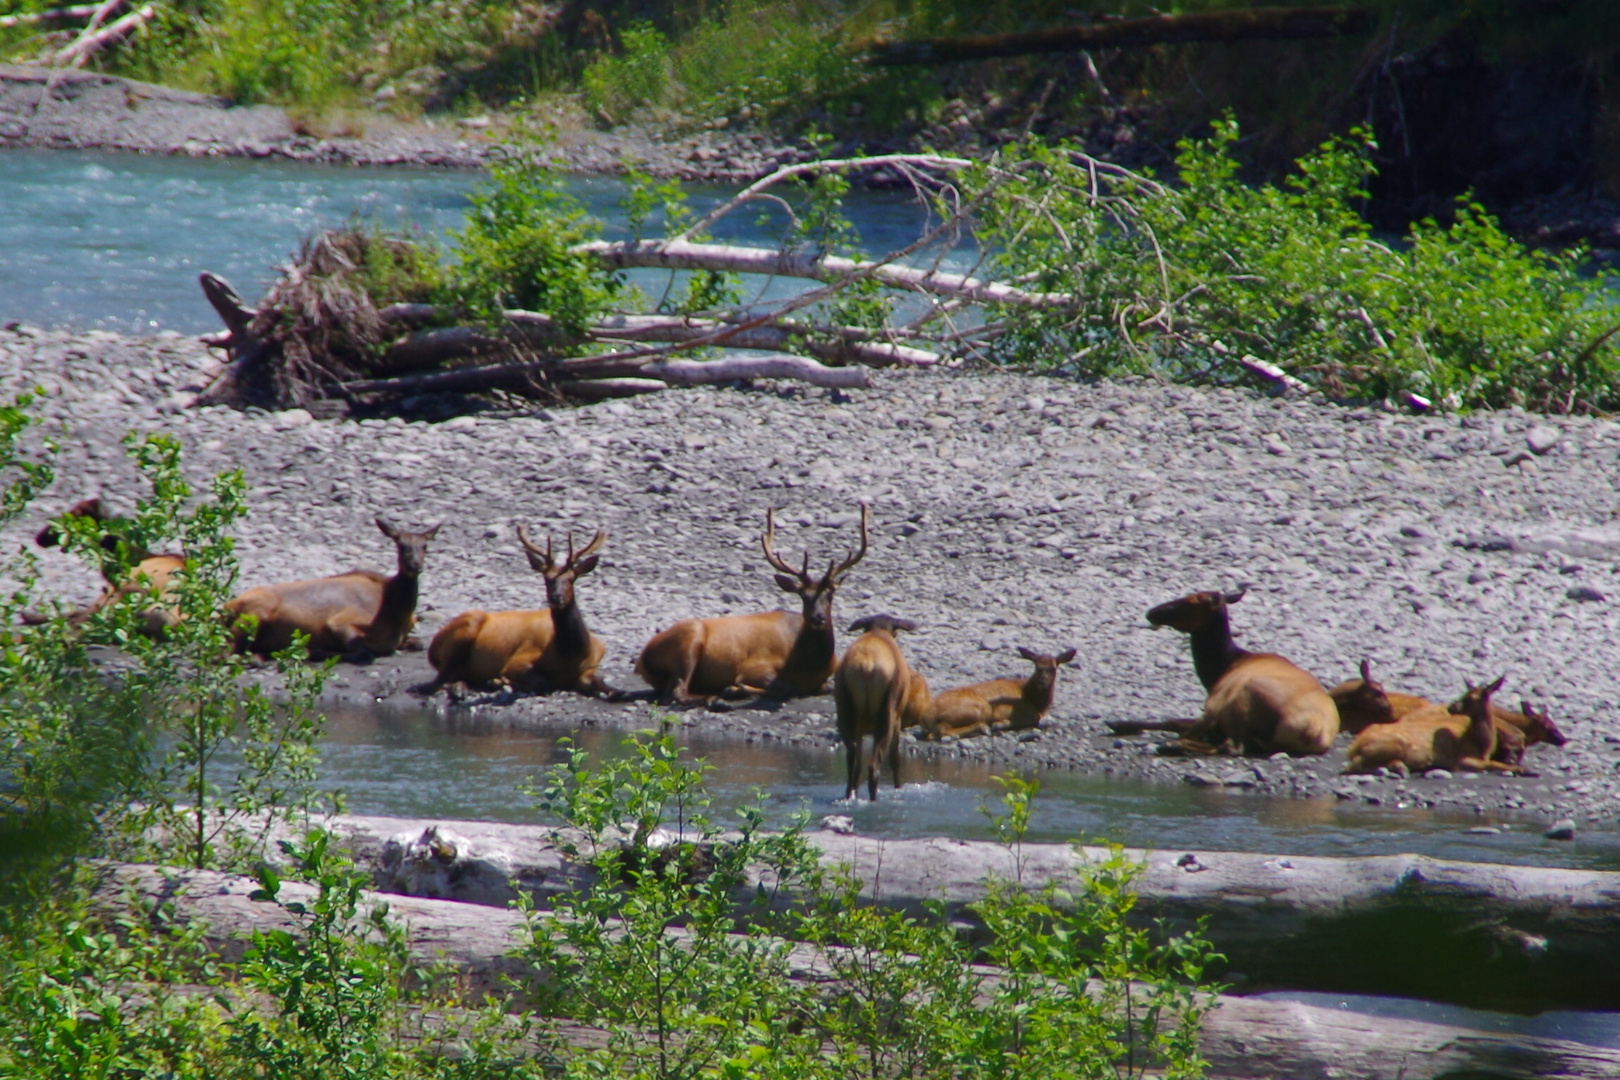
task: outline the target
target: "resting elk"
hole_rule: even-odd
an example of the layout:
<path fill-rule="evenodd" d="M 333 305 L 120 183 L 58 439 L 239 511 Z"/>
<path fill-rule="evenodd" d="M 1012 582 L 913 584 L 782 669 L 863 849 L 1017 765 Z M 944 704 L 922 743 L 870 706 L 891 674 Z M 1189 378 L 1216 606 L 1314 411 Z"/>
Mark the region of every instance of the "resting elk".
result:
<path fill-rule="evenodd" d="M 846 751 L 847 773 L 845 799 L 853 798 L 858 787 L 863 743 L 868 736 L 873 740 L 867 780 L 869 799 L 875 801 L 883 760 L 889 760 L 895 788 L 900 788 L 900 734 L 909 712 L 914 725 L 927 705 L 927 681 L 910 669 L 894 635 L 898 631 L 915 631 L 916 623 L 884 614 L 864 617 L 851 624 L 850 631 L 864 631 L 838 662 L 833 679 L 838 733 Z"/>
<path fill-rule="evenodd" d="M 1169 626 L 1189 635 L 1195 672 L 1208 692 L 1203 712 L 1180 739 L 1166 745 L 1172 751 L 1211 753 L 1234 747 L 1250 755 L 1268 755 L 1280 751 L 1296 756 L 1327 753 L 1339 730 L 1336 704 L 1314 677 L 1279 655 L 1243 651 L 1232 639 L 1228 608 L 1246 595 L 1242 589 L 1236 593 L 1200 592 L 1151 608 L 1146 617 L 1154 627 Z"/>
<path fill-rule="evenodd" d="M 996 679 L 945 691 L 935 696 L 925 722 L 929 737 L 935 739 L 947 736 L 962 738 L 1036 727 L 1051 707 L 1060 666 L 1072 662 L 1077 652 L 1073 648 L 1055 656 L 1038 653 L 1020 646 L 1018 654 L 1035 665 L 1035 671 L 1029 677 Z"/>
<path fill-rule="evenodd" d="M 549 534 L 544 549 L 532 542 L 521 524 L 516 534 L 525 551 L 531 568 L 543 576 L 549 605 L 548 609 L 492 612 L 473 610 L 459 614 L 436 633 L 428 647 L 428 657 L 437 673 L 434 680 L 415 689 L 426 695 L 448 685 L 454 698 L 459 688 L 489 687 L 500 683 L 517 690 L 548 691 L 563 690 L 612 699 L 618 696 L 597 674 L 606 649 L 601 639 L 589 631 L 576 603 L 575 582 L 595 569 L 607 534 L 599 530 L 589 544 L 576 552 L 572 535 L 568 537 L 568 556 L 557 562 Z"/>
<path fill-rule="evenodd" d="M 391 578 L 370 570 L 355 570 L 333 576 L 251 588 L 225 605 L 236 637 L 236 648 L 267 655 L 289 648 L 297 631 L 309 635 L 308 652 L 314 660 L 335 655 L 361 663 L 418 645 L 408 636 L 414 626 L 420 576 L 429 544 L 443 523 L 417 533 L 400 530 L 380 516 L 374 520 L 379 530 L 396 544 L 398 570 Z"/>
<path fill-rule="evenodd" d="M 1521 735 L 1514 728 L 1501 755 L 1508 760 L 1498 760 L 1500 739 L 1490 700 L 1505 679 L 1500 678 L 1486 686 L 1469 687 L 1464 696 L 1449 706 L 1432 705 L 1412 712 L 1397 722 L 1368 726 L 1355 738 L 1348 751 L 1347 773 L 1369 773 L 1383 766 L 1402 773 L 1416 773 L 1438 768 L 1458 771 L 1519 773 L 1524 743 Z"/>
<path fill-rule="evenodd" d="M 171 576 L 185 566 L 185 556 L 176 554 L 154 554 L 132 544 L 122 533 L 123 520 L 106 511 L 99 497 L 80 500 L 61 515 L 92 520 L 104 527 L 100 546 L 112 559 L 103 561 L 102 570 L 105 585 L 95 601 L 67 616 L 70 625 L 81 625 L 110 605 L 138 590 L 149 592 L 161 599 L 170 599 L 169 584 Z M 142 613 L 140 631 L 148 637 L 160 637 L 179 617 L 169 606 L 153 606 Z M 40 530 L 35 539 L 36 545 L 46 548 L 60 546 L 65 538 L 62 530 L 54 521 Z M 36 625 L 45 621 L 44 616 L 29 611 L 22 616 L 23 623 Z"/>
<path fill-rule="evenodd" d="M 1342 729 L 1355 735 L 1371 724 L 1393 722 L 1421 710 L 1434 708 L 1439 704 L 1421 696 L 1388 692 L 1371 676 L 1369 663 L 1363 660 L 1359 679 L 1346 680 L 1329 691 L 1339 709 Z M 1520 735 L 1526 747 L 1545 742 L 1556 747 L 1564 746 L 1567 739 L 1547 713 L 1522 700 L 1517 711 L 1498 704 L 1493 700 L 1490 707 L 1500 738 Z M 1381 695 L 1387 703 L 1387 711 L 1375 701 Z M 1375 694 L 1367 688 L 1376 688 Z"/>
<path fill-rule="evenodd" d="M 758 696 L 781 699 L 819 694 L 833 673 L 837 650 L 831 610 L 835 592 L 845 574 L 866 556 L 869 538 L 869 507 L 861 505 L 860 547 L 833 563 L 819 579 L 810 573 L 808 551 L 798 570 L 778 556 L 774 548 L 774 512 L 769 510 L 762 545 L 767 562 L 776 570 L 775 581 L 782 591 L 799 595 L 803 613 L 779 612 L 683 620 L 656 634 L 643 646 L 634 670 L 653 688 L 656 699 L 665 704 L 711 704 L 717 696 Z"/>

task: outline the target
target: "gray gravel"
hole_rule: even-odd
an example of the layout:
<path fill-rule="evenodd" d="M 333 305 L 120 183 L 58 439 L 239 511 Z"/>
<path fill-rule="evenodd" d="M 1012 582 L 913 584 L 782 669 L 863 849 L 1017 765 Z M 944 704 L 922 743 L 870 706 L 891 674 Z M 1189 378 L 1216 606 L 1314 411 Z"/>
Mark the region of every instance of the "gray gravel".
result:
<path fill-rule="evenodd" d="M 136 338 L 15 328 L 0 332 L 0 371 L 9 391 L 40 384 L 63 450 L 57 486 L 2 541 L 21 544 L 46 516 L 95 491 L 128 509 L 133 473 L 117 443 L 127 429 L 167 431 L 182 440 L 196 478 L 239 465 L 249 474 L 254 512 L 240 539 L 244 585 L 337 572 L 356 565 L 391 568 L 390 548 L 370 519 L 447 523 L 429 552 L 420 617 L 428 633 L 465 607 L 540 607 L 545 594 L 514 541 L 512 526 L 610 532 L 602 568 L 579 586 L 583 610 L 608 647 L 607 681 L 635 687 L 630 661 L 647 636 L 679 617 L 769 609 L 782 600 L 757 549 L 765 508 L 778 507 L 780 549 L 829 557 L 853 541 L 857 498 L 874 506 L 874 548 L 837 598 L 839 623 L 882 610 L 922 624 L 902 645 L 935 689 L 1028 669 L 1013 650 L 1079 648 L 1043 731 L 939 746 L 907 742 L 907 754 L 940 754 L 1393 805 L 1515 810 L 1582 829 L 1614 827 L 1620 742 L 1613 674 L 1620 653 L 1617 494 L 1620 425 L 1607 420 L 1538 418 L 1514 411 L 1437 418 L 1134 381 L 1091 384 L 999 374 L 877 372 L 875 389 L 842 396 L 784 385 L 672 391 L 632 401 L 436 423 L 317 421 L 301 411 L 266 415 L 181 407 L 210 357 L 192 338 Z M 1202 700 L 1182 635 L 1148 629 L 1148 606 L 1195 589 L 1227 588 L 1253 583 L 1233 616 L 1242 645 L 1284 653 L 1329 683 L 1351 676 L 1364 655 L 1390 687 L 1449 698 L 1468 680 L 1508 675 L 1505 699 L 1543 702 L 1571 738 L 1566 748 L 1533 748 L 1537 779 L 1340 777 L 1343 750 L 1314 761 L 1170 760 L 1154 755 L 1155 737 L 1113 738 L 1102 719 L 1195 716 Z M 830 699 L 812 699 L 779 713 L 685 713 L 683 723 L 824 746 L 833 737 Z M 428 672 L 420 654 L 340 672 L 333 697 L 394 700 Z M 509 717 L 640 723 L 646 710 L 557 696 L 498 706 Z M 88 600 L 97 582 L 60 554 L 41 555 L 50 589 Z"/>

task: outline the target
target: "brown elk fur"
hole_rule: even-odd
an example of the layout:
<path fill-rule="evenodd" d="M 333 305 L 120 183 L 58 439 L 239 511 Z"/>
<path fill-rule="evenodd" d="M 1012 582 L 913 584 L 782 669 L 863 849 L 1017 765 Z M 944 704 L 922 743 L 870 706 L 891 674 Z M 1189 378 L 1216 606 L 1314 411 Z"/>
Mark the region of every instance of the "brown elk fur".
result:
<path fill-rule="evenodd" d="M 944 691 L 935 696 L 925 722 L 928 737 L 934 739 L 949 736 L 962 738 L 1036 727 L 1052 705 L 1059 667 L 1074 660 L 1075 650 L 1070 649 L 1056 656 L 1041 654 L 1020 646 L 1018 654 L 1035 665 L 1035 672 L 1024 678 L 1002 678 Z"/>
<path fill-rule="evenodd" d="M 1343 730 L 1355 735 L 1371 724 L 1393 722 L 1419 711 L 1433 708 L 1440 704 L 1422 696 L 1387 692 L 1370 677 L 1367 662 L 1363 661 L 1362 678 L 1344 681 L 1329 691 L 1339 708 Z M 1513 710 L 1492 701 L 1491 712 L 1497 726 L 1499 739 L 1520 736 L 1526 747 L 1546 743 L 1559 748 L 1568 740 L 1548 714 L 1522 699 L 1519 710 Z M 1386 717 L 1376 706 L 1368 707 L 1367 685 L 1377 686 L 1388 702 L 1389 713 Z"/>
<path fill-rule="evenodd" d="M 839 736 L 845 748 L 847 768 L 846 799 L 853 797 L 859 785 L 862 745 L 867 736 L 873 740 L 867 780 L 869 798 L 875 801 L 883 760 L 889 759 L 895 788 L 901 787 L 899 738 L 908 708 L 918 712 L 918 703 L 927 693 L 926 682 L 910 669 L 895 638 L 896 631 L 916 629 L 912 622 L 887 615 L 872 615 L 856 621 L 849 630 L 865 632 L 846 650 L 834 672 L 834 695 Z"/>
<path fill-rule="evenodd" d="M 810 574 L 808 551 L 800 568 L 793 568 L 774 552 L 774 511 L 768 511 L 762 546 L 779 588 L 802 598 L 802 613 L 779 611 L 758 614 L 682 620 L 653 636 L 640 652 L 634 669 L 653 689 L 658 700 L 667 704 L 709 704 L 718 696 L 759 695 L 779 699 L 819 694 L 833 673 L 837 654 L 831 602 L 844 574 L 866 555 L 869 536 L 869 508 L 861 505 L 860 546 L 840 562 L 833 562 L 819 580 Z"/>
<path fill-rule="evenodd" d="M 504 685 L 517 689 L 541 692 L 563 690 L 612 699 L 617 694 L 597 674 L 606 650 L 603 641 L 588 630 L 576 602 L 574 582 L 595 569 L 606 534 L 600 530 L 586 547 L 576 552 L 569 535 L 567 558 L 559 563 L 554 557 L 549 536 L 544 550 L 532 543 L 521 525 L 517 530 L 532 569 L 543 575 L 549 608 L 537 610 L 490 612 L 476 609 L 457 615 L 434 635 L 427 654 L 437 673 L 435 680 L 416 689 L 428 695 L 447 685 L 454 696 L 459 688 Z"/>
<path fill-rule="evenodd" d="M 289 647 L 297 631 L 309 635 L 309 654 L 313 659 L 336 655 L 360 662 L 390 654 L 414 644 L 408 637 L 414 625 L 420 575 L 428 544 L 441 526 L 437 524 L 422 532 L 404 532 L 378 516 L 376 526 L 395 543 L 399 570 L 391 577 L 367 570 L 248 589 L 225 605 L 239 649 L 269 655 Z"/>
<path fill-rule="evenodd" d="M 139 590 L 149 593 L 165 603 L 142 612 L 141 632 L 150 637 L 160 637 L 179 618 L 172 607 L 174 598 L 169 587 L 171 576 L 185 567 L 185 557 L 177 554 L 156 554 L 132 547 L 117 532 L 118 518 L 107 511 L 99 498 L 87 498 L 63 512 L 63 517 L 85 517 L 96 521 L 108 528 L 101 540 L 102 549 L 115 557 L 121 555 L 133 561 L 124 572 L 115 572 L 111 564 L 103 564 L 104 587 L 94 602 L 67 615 L 69 625 L 79 626 L 110 605 Z M 43 527 L 34 539 L 38 546 L 47 548 L 61 545 L 65 536 L 54 521 Z M 26 611 L 21 618 L 25 624 L 36 625 L 45 621 L 45 616 Z"/>
<path fill-rule="evenodd" d="M 1327 753 L 1339 731 L 1339 716 L 1334 702 L 1313 676 L 1276 654 L 1251 653 L 1234 645 L 1227 606 L 1242 599 L 1243 591 L 1232 594 L 1202 592 L 1156 606 L 1146 614 L 1151 625 L 1171 627 L 1189 635 L 1195 670 L 1208 693 L 1203 713 L 1182 738 L 1166 746 L 1172 751 L 1211 753 L 1233 748 L 1250 755 L 1268 755 L 1280 751 L 1297 756 Z"/>
<path fill-rule="evenodd" d="M 1469 688 L 1462 698 L 1448 706 L 1433 705 L 1413 711 L 1396 722 L 1369 726 L 1356 736 L 1349 749 L 1346 773 L 1369 773 L 1382 766 L 1403 772 L 1423 772 L 1433 768 L 1461 771 L 1519 773 L 1523 747 L 1522 737 L 1515 729 L 1506 752 L 1509 761 L 1496 760 L 1499 744 L 1498 728 L 1489 701 L 1504 679 L 1499 678 L 1492 684 Z"/>

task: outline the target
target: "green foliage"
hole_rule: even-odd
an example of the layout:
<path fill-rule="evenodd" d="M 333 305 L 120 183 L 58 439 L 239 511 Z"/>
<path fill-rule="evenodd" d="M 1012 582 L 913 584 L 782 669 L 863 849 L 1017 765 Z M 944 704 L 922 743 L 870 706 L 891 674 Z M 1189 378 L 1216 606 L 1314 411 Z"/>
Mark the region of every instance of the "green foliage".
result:
<path fill-rule="evenodd" d="M 441 301 L 479 317 L 494 319 L 504 308 L 518 308 L 548 313 L 564 327 L 577 330 L 590 323 L 619 293 L 622 281 L 615 273 L 601 269 L 594 259 L 569 252 L 572 246 L 595 238 L 600 228 L 562 188 L 555 174 L 510 162 L 493 168 L 491 181 L 472 196 L 467 225 L 455 238 L 456 256 L 441 292 Z"/>
<path fill-rule="evenodd" d="M 1365 134 L 1331 141 L 1302 160 L 1282 185 L 1247 186 L 1238 178 L 1237 125 L 1228 118 L 1206 139 L 1180 143 L 1175 184 L 1167 187 L 1108 172 L 1094 176 L 1089 160 L 1064 148 L 1024 147 L 967 181 L 968 189 L 991 193 L 980 218 L 999 273 L 1025 276 L 1036 288 L 1075 295 L 1076 303 L 1017 320 L 1017 331 L 1000 343 L 1004 360 L 1044 368 L 1065 367 L 1092 375 L 1148 370 L 1179 381 L 1223 381 L 1242 377 L 1235 358 L 1250 353 L 1335 394 L 1379 397 L 1409 390 L 1454 407 L 1524 405 L 1553 412 L 1615 409 L 1619 342 L 1603 336 L 1615 323 L 1600 282 L 1582 277 L 1583 252 L 1552 255 L 1519 245 L 1477 206 L 1463 205 L 1450 227 L 1424 221 L 1399 245 L 1377 240 L 1356 212 L 1368 166 Z"/>
<path fill-rule="evenodd" d="M 571 855 L 596 873 L 585 892 L 560 896 L 552 913 L 529 913 L 533 942 L 525 952 L 549 979 L 551 1012 L 608 1029 L 609 1045 L 567 1061 L 570 1076 L 841 1078 L 851 1076 L 1099 1078 L 1202 1075 L 1195 1039 L 1206 1004 L 1195 995 L 1212 954 L 1200 937 L 1130 924 L 1136 868 L 1117 847 L 1089 857 L 1073 884 L 1028 888 L 1022 882 L 1021 849 L 1037 784 L 1010 777 L 998 828 L 1013 857 L 1014 877 L 991 880 L 985 900 L 971 907 L 989 932 L 982 950 L 962 939 L 939 904 L 920 916 L 869 904 L 852 876 L 826 877 L 796 824 L 775 838 L 759 831 L 759 810 L 743 810 L 739 829 L 725 833 L 703 816 L 702 768 L 680 760 L 672 740 L 643 735 L 630 740 L 631 758 L 593 768 L 581 751 L 553 770 L 540 790 L 542 808 L 562 818 Z M 787 980 L 791 940 L 814 947 L 832 978 L 816 991 Z"/>
<path fill-rule="evenodd" d="M 865 79 L 866 72 L 842 46 L 841 15 L 837 5 L 806 0 L 733 0 L 714 18 L 701 20 L 684 35 L 670 53 L 676 79 L 684 92 L 686 109 L 695 116 L 770 118 L 795 115 L 827 98 L 845 92 Z"/>
<path fill-rule="evenodd" d="M 632 110 L 640 106 L 664 104 L 670 84 L 669 46 L 665 35 L 646 22 L 633 22 L 620 33 L 620 53 L 602 55 L 591 63 L 582 73 L 581 84 L 588 106 L 612 123 L 625 119 Z"/>

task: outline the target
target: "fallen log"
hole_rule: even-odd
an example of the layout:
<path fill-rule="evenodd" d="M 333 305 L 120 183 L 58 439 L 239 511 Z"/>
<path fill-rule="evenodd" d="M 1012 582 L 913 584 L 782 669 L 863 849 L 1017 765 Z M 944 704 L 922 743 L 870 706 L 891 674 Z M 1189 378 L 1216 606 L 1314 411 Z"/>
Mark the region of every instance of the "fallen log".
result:
<path fill-rule="evenodd" d="M 1488 1008 L 1620 1008 L 1620 873 L 1460 862 L 1413 855 L 1337 858 L 1218 852 L 1130 851 L 1144 869 L 1135 883 L 1141 919 L 1165 918 L 1184 930 L 1207 918 L 1206 934 L 1228 961 L 1227 979 L 1242 976 L 1248 989 L 1281 988 L 1418 997 Z M 346 816 L 333 819 L 333 827 L 385 890 L 503 907 L 516 895 L 512 882 L 544 906 L 557 891 L 577 889 L 584 878 L 558 851 L 554 830 L 547 827 Z M 809 834 L 827 866 L 849 864 L 876 901 L 921 915 L 929 901 L 943 900 L 954 919 L 977 924 L 967 905 L 981 898 L 987 874 L 1012 875 L 1011 856 L 998 844 L 937 838 L 886 841 L 822 831 Z M 1027 843 L 1022 849 L 1026 882 L 1071 881 L 1077 858 L 1100 859 L 1103 849 Z M 445 849 L 416 842 L 428 829 L 447 840 L 458 856 L 449 863 L 420 854 Z"/>
<path fill-rule="evenodd" d="M 45 24 L 75 21 L 91 17 L 101 5 L 97 4 L 85 4 L 44 10 L 0 16 L 0 29 L 7 29 L 23 25 Z"/>
<path fill-rule="evenodd" d="M 157 12 L 155 6 L 149 4 L 129 13 L 93 33 L 88 31 L 54 56 L 53 63 L 58 66 L 66 64 L 76 67 L 100 50 L 127 37 L 155 18 Z M 117 5 L 104 5 L 110 8 Z"/>
<path fill-rule="evenodd" d="M 1167 44 L 1256 40 L 1306 40 L 1359 34 L 1371 31 L 1379 21 L 1376 11 L 1358 8 L 1312 7 L 1304 8 L 1260 8 L 1153 16 L 1017 33 L 934 38 L 903 41 L 876 39 L 853 46 L 873 64 L 888 66 L 943 63 L 953 61 L 1106 48 L 1144 47 Z"/>
<path fill-rule="evenodd" d="M 998 303 L 1041 308 L 1060 307 L 1073 301 L 1064 293 L 1039 293 L 971 276 L 795 250 L 776 250 L 730 245 L 698 243 L 678 240 L 637 242 L 595 241 L 575 246 L 574 252 L 591 256 L 610 269 L 648 268 L 697 270 L 790 277 L 829 282 L 863 273 L 885 285 L 982 303 Z"/>
<path fill-rule="evenodd" d="M 1337 1080 L 1429 1080 L 1466 1075 L 1508 1080 L 1609 1080 L 1620 1073 L 1620 1051 L 1565 1041 L 1373 1016 L 1343 1010 L 1222 995 L 1204 1019 L 1199 1046 L 1213 1080 L 1298 1080 L 1333 1077 Z M 120 914 L 149 911 L 154 900 L 169 905 L 165 916 L 181 926 L 194 919 L 208 926 L 207 937 L 226 963 L 239 962 L 252 930 L 298 932 L 301 928 L 281 907 L 248 899 L 259 884 L 252 879 L 208 871 L 185 871 L 148 866 L 110 866 L 98 896 L 105 908 Z M 388 903 L 391 916 L 406 926 L 408 947 L 417 959 L 452 964 L 462 975 L 461 987 L 474 1001 L 486 994 L 510 1001 L 533 983 L 538 974 L 512 952 L 527 939 L 521 914 L 508 909 L 493 910 L 444 900 L 377 896 Z M 788 957 L 788 976 L 811 987 L 830 980 L 829 963 L 809 946 L 797 946 Z M 292 882 L 282 884 L 283 900 L 309 902 L 315 889 Z"/>

